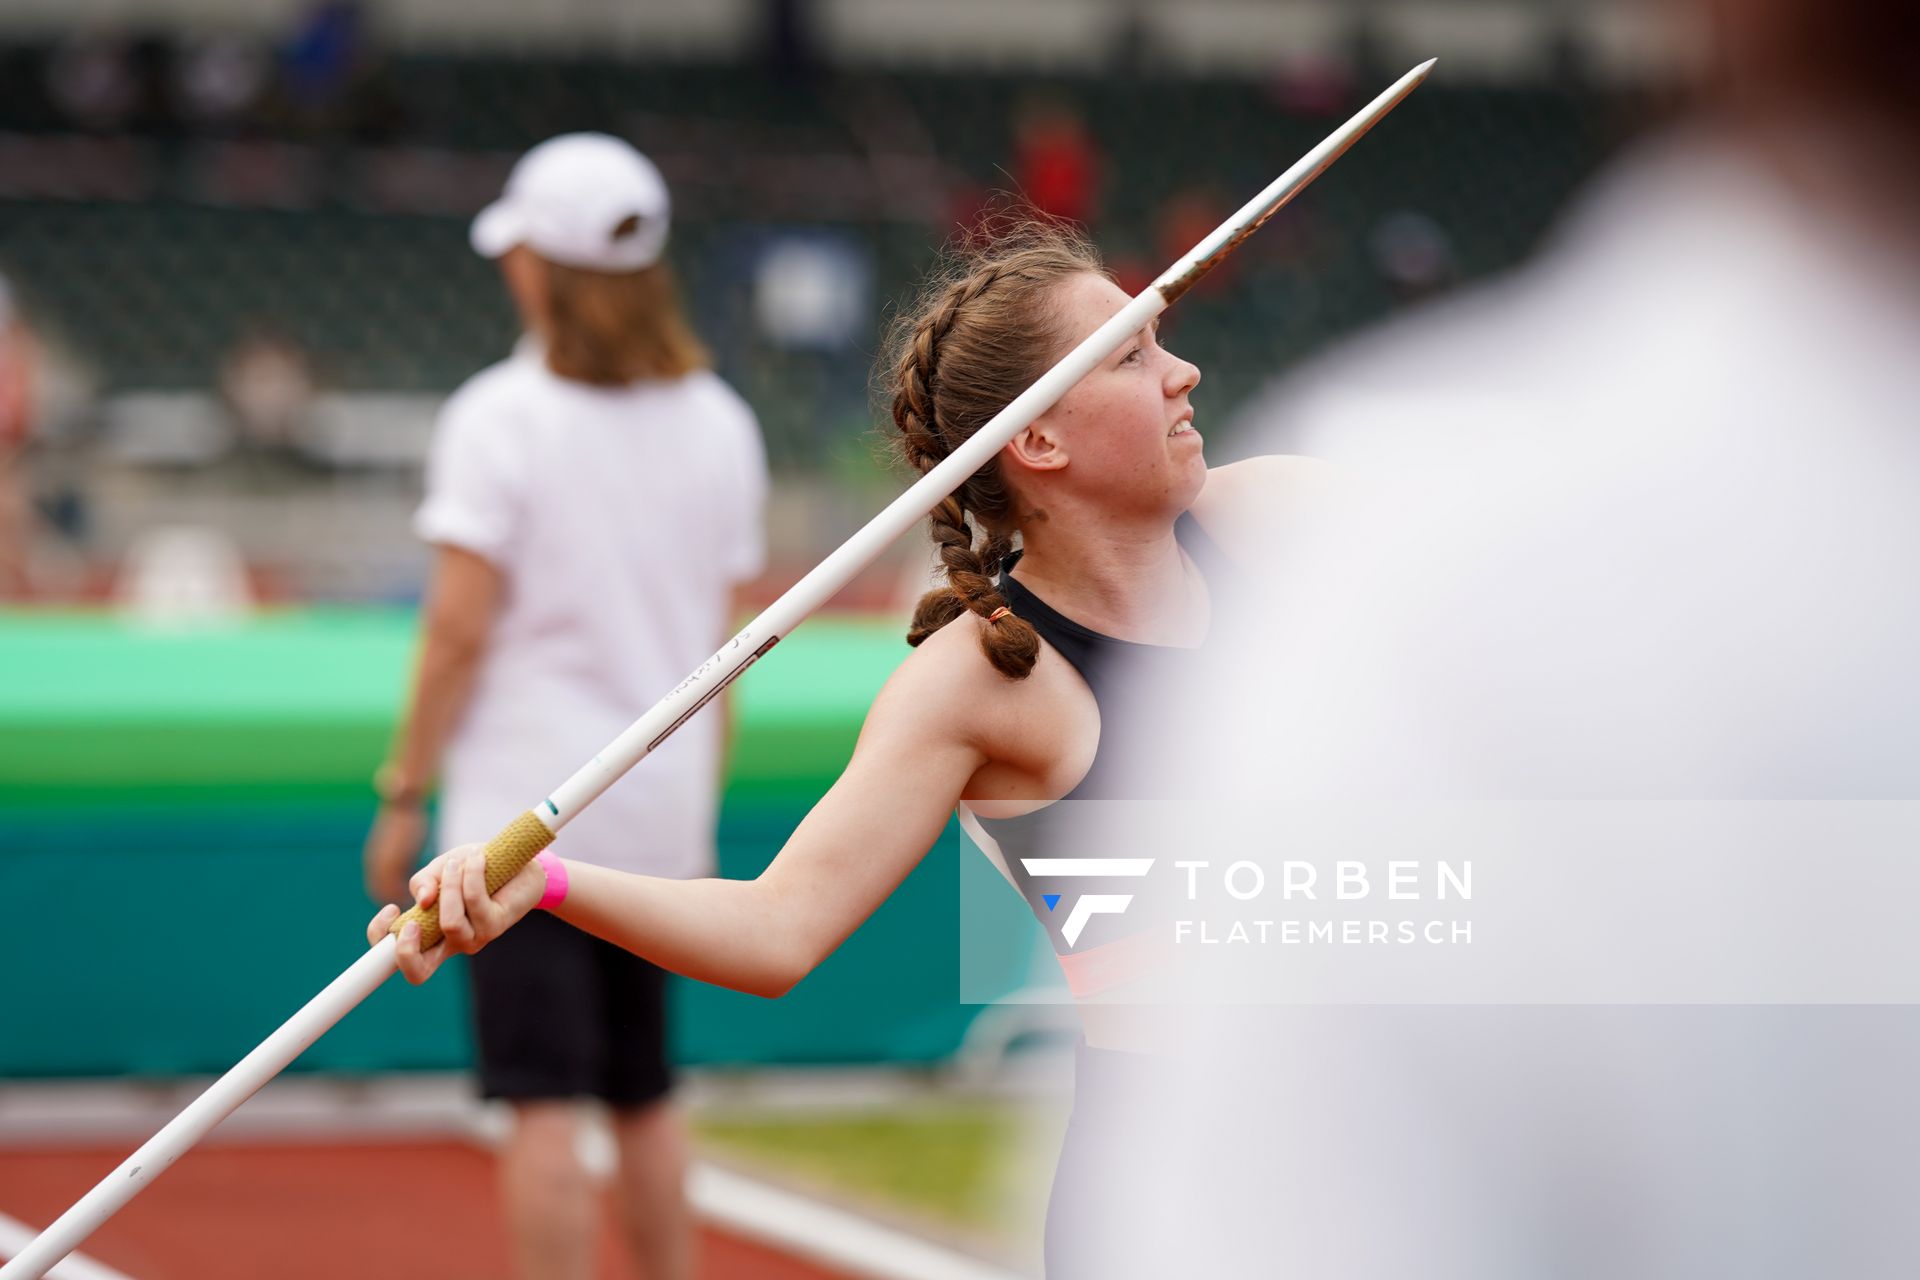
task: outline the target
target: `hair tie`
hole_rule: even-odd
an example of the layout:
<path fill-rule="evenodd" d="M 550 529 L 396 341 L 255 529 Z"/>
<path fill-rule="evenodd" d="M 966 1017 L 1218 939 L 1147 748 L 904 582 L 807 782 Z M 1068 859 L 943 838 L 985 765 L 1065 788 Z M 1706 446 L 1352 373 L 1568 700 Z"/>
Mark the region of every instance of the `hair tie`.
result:
<path fill-rule="evenodd" d="M 986 619 L 989 624 L 998 622 L 1002 617 L 1011 616 L 1012 612 L 1009 606 L 1003 605 L 998 608 Z"/>

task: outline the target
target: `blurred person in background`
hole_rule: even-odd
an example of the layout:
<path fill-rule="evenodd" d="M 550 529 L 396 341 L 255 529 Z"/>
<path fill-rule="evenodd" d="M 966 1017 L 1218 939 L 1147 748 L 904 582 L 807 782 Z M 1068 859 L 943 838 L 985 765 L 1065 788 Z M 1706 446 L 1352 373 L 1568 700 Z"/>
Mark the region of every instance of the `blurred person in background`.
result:
<path fill-rule="evenodd" d="M 218 390 L 234 424 L 241 453 L 252 460 L 289 460 L 305 442 L 306 427 L 315 401 L 315 384 L 310 360 L 304 348 L 269 323 L 253 321 L 225 355 L 218 370 Z"/>
<path fill-rule="evenodd" d="M 170 92 L 179 105 L 180 115 L 198 131 L 219 132 L 239 128 L 266 92 L 271 81 L 271 61 L 266 48 L 255 40 L 238 34 L 216 33 L 192 36 L 182 43 L 176 54 Z"/>
<path fill-rule="evenodd" d="M 1443 227 L 1430 215 L 1404 209 L 1381 218 L 1369 235 L 1369 250 L 1377 276 L 1390 289 L 1397 304 L 1404 306 L 1442 293 L 1456 283 L 1458 274 L 1455 251 Z"/>
<path fill-rule="evenodd" d="M 345 123 L 349 99 L 355 86 L 370 65 L 371 49 L 365 14 L 356 0 L 317 0 L 298 14 L 281 50 L 279 87 L 286 107 L 294 119 L 318 126 Z"/>
<path fill-rule="evenodd" d="M 1014 143 L 1014 178 L 1023 199 L 1047 216 L 1082 225 L 1091 222 L 1098 214 L 1103 166 L 1099 148 L 1079 109 L 1071 101 L 1052 97 L 1036 97 L 1023 104 L 1017 116 Z M 1183 253 L 1194 241 L 1187 241 L 1175 254 Z M 1210 231 L 1217 221 L 1202 230 Z"/>
<path fill-rule="evenodd" d="M 1207 681 L 1172 694 L 1191 759 L 1173 780 L 1184 804 L 1138 842 L 1215 865 L 1256 858 L 1276 886 L 1279 857 L 1474 861 L 1472 944 L 1415 949 L 1272 945 L 1206 971 L 1236 982 L 1240 1008 L 1167 1010 L 1163 1038 L 1188 1049 L 1163 1085 L 1127 1094 L 1137 1123 L 1105 1164 L 1095 1197 L 1117 1216 L 1157 1213 L 1188 1274 L 1470 1277 L 1903 1277 L 1920 1249 L 1910 1170 L 1920 1139 L 1912 854 L 1920 774 L 1920 358 L 1920 9 L 1871 0 L 1726 0 L 1705 6 L 1714 57 L 1690 111 L 1598 180 L 1537 259 L 1514 275 L 1366 334 L 1272 390 L 1247 421 L 1242 448 L 1299 448 L 1339 463 L 1341 519 L 1306 548 L 1270 540 L 1294 571 L 1269 576 L 1257 645 L 1228 645 Z M 1282 918 L 1308 908 L 1271 892 L 1245 913 Z"/>
<path fill-rule="evenodd" d="M 112 131 L 127 126 L 145 92 L 128 37 L 110 27 L 86 27 L 72 33 L 55 48 L 46 65 L 46 90 L 51 101 L 67 121 L 84 128 Z"/>
<path fill-rule="evenodd" d="M 669 194 L 655 166 L 624 142 L 602 134 L 570 134 L 541 143 L 516 164 L 503 196 L 472 224 L 474 249 L 499 263 L 527 335 L 515 355 L 468 380 L 441 411 L 416 530 L 435 550 L 417 677 L 393 753 L 377 779 L 382 808 L 364 851 L 368 892 L 378 901 L 401 900 L 426 835 L 422 804 L 440 776 L 439 839 L 444 846 L 484 840 L 648 708 L 728 636 L 737 586 L 758 575 L 763 561 L 764 451 L 754 413 L 713 371 L 682 315 L 665 262 Z M 575 1150 L 585 1099 L 609 1106 L 619 1159 L 615 1205 L 642 1274 L 660 1280 L 691 1275 L 692 1229 L 683 1186 L 688 1140 L 670 1094 L 664 971 L 544 913 L 471 966 L 482 1093 L 511 1104 L 514 1124 L 500 1161 L 505 1210 L 521 1276 L 536 1280 L 594 1275 L 597 1194 Z M 570 859 L 676 879 L 713 872 L 723 716 L 699 716 L 571 826 L 562 847 Z"/>
<path fill-rule="evenodd" d="M 40 346 L 14 302 L 14 296 L 4 276 L 0 276 L 0 599 L 24 595 L 28 590 L 30 537 L 33 520 L 22 455 L 33 433 L 38 401 L 37 386 Z"/>

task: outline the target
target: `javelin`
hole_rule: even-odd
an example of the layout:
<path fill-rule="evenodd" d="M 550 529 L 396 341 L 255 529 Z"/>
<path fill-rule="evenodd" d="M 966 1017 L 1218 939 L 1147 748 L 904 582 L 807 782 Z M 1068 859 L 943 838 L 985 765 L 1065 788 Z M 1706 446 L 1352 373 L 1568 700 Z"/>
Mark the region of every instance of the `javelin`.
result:
<path fill-rule="evenodd" d="M 520 815 L 486 846 L 486 890 L 495 893 L 553 839 L 562 827 L 850 580 L 1146 323 L 1164 311 L 1311 182 L 1420 84 L 1435 64 L 1432 59 L 1409 72 L 1223 223 L 804 577 L 534 809 Z M 395 935 L 408 920 L 418 921 L 422 951 L 441 939 L 437 909 L 416 907 L 395 921 L 389 933 L 0 1269 L 0 1280 L 38 1280 L 145 1186 L 393 974 L 397 967 Z"/>

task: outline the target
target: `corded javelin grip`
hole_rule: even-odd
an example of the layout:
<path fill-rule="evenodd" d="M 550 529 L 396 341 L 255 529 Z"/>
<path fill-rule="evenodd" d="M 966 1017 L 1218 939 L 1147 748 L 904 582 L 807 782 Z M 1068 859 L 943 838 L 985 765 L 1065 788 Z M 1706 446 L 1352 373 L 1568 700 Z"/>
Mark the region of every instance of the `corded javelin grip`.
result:
<path fill-rule="evenodd" d="M 539 853 L 554 841 L 555 833 L 531 810 L 517 817 L 484 845 L 486 890 L 490 896 L 496 893 Z M 418 922 L 420 930 L 420 946 L 423 951 L 442 939 L 438 904 L 430 906 L 417 905 L 397 917 L 389 931 L 397 937 L 407 922 Z"/>
<path fill-rule="evenodd" d="M 1435 64 L 1431 60 L 1409 72 L 1229 218 L 933 469 L 929 471 L 702 665 L 535 809 L 521 815 L 486 845 L 487 887 L 493 893 L 552 840 L 560 828 L 806 617 L 825 603 L 897 537 L 907 531 L 1134 333 L 1168 307 L 1313 180 L 1420 84 Z M 396 941 L 392 934 L 383 938 L 0 1269 L 0 1280 L 38 1280 L 123 1205 L 396 971 Z M 423 949 L 440 938 L 437 909 L 416 909 L 400 917 L 421 922 Z"/>

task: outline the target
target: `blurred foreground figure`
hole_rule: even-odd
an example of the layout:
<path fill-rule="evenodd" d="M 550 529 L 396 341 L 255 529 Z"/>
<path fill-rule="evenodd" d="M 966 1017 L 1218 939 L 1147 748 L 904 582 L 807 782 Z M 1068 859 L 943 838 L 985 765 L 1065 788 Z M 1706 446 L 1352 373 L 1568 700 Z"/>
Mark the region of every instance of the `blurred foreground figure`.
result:
<path fill-rule="evenodd" d="M 1218 662 L 1209 685 L 1189 687 L 1180 812 L 1133 837 L 1137 852 L 1196 866 L 1169 893 L 1189 932 L 1169 932 L 1188 986 L 1156 1015 L 1178 1062 L 1144 1075 L 1124 1109 L 1140 1120 L 1101 1160 L 1105 1212 L 1163 1222 L 1164 1255 L 1119 1274 L 1262 1275 L 1476 1277 L 1905 1276 L 1920 1245 L 1909 1189 L 1920 1136 L 1920 966 L 1911 923 L 1920 785 L 1920 222 L 1920 81 L 1907 66 L 1920 24 L 1911 6 L 1773 1 L 1715 6 L 1715 77 L 1690 118 L 1606 174 L 1540 259 L 1511 279 L 1372 334 L 1266 396 L 1254 451 L 1301 450 L 1340 462 L 1347 492 L 1319 538 L 1276 542 L 1259 641 Z M 1335 897 L 1339 867 L 1362 866 L 1370 894 Z M 1412 921 L 1416 939 L 1370 939 L 1372 921 Z M 1386 891 L 1398 860 L 1410 895 Z"/>

